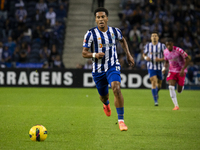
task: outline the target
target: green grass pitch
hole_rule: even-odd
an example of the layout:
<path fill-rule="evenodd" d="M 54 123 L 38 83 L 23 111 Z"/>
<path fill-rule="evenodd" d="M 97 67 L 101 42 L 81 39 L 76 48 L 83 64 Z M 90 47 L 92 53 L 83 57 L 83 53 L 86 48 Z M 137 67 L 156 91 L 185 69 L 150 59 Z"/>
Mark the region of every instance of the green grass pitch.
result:
<path fill-rule="evenodd" d="M 173 106 L 168 90 L 161 90 L 159 94 L 159 106 L 155 108 L 150 89 L 121 89 L 125 100 L 125 122 L 128 127 L 128 131 L 121 132 L 117 123 L 117 114 L 114 105 L 114 99 L 112 91 L 109 89 L 112 114 L 109 118 L 104 114 L 100 100 L 96 89 L 58 88 L 0 88 L 0 150 L 33 150 L 37 149 L 46 150 L 129 150 L 200 150 L 200 91 L 185 90 L 182 94 L 177 94 L 180 110 L 172 112 Z M 34 142 L 30 140 L 28 132 L 32 126 L 38 124 L 42 124 L 47 128 L 48 136 L 44 142 Z"/>

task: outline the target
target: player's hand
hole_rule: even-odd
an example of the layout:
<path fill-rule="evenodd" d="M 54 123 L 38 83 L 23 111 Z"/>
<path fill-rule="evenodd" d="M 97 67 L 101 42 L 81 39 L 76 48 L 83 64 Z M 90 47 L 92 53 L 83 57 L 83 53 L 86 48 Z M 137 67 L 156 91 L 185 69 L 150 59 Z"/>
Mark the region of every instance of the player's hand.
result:
<path fill-rule="evenodd" d="M 162 71 L 162 74 L 165 74 L 166 70 L 164 68 Z"/>
<path fill-rule="evenodd" d="M 184 75 L 184 71 L 185 70 L 181 69 L 180 74 L 181 77 L 185 76 Z"/>
<path fill-rule="evenodd" d="M 95 57 L 98 59 L 102 59 L 104 57 L 105 53 L 101 52 L 100 53 L 96 53 Z"/>
<path fill-rule="evenodd" d="M 145 57 L 147 58 L 144 60 L 149 61 L 151 60 L 150 57 Z"/>
<path fill-rule="evenodd" d="M 161 61 L 159 57 L 158 59 L 156 56 L 155 60 L 156 62 L 160 62 Z"/>
<path fill-rule="evenodd" d="M 131 66 L 135 66 L 135 63 L 133 57 L 130 55 L 131 56 L 127 56 L 127 60 L 129 65 Z"/>

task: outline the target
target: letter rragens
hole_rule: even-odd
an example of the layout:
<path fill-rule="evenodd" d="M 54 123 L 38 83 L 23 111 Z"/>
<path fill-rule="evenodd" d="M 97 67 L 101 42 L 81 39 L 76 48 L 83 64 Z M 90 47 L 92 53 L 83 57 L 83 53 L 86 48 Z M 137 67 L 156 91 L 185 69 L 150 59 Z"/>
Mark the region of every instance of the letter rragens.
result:
<path fill-rule="evenodd" d="M 49 85 L 49 73 L 51 72 L 43 71 L 45 72 L 41 72 L 41 85 Z"/>
<path fill-rule="evenodd" d="M 16 83 L 16 73 L 11 71 L 8 71 L 7 74 L 7 85 L 12 85 L 10 84 L 15 85 Z"/>
<path fill-rule="evenodd" d="M 39 83 L 39 79 L 38 78 L 39 74 L 37 72 L 33 71 L 30 73 L 30 77 L 29 81 L 30 79 L 30 84 L 34 85 L 38 85 Z"/>
<path fill-rule="evenodd" d="M 52 72 L 52 76 L 51 81 L 52 79 L 52 85 L 61 85 L 61 72 Z"/>
<path fill-rule="evenodd" d="M 28 81 L 26 72 L 22 71 L 23 72 L 20 72 L 18 81 L 18 85 L 23 85 L 21 84 L 28 85 Z"/>
<path fill-rule="evenodd" d="M 0 85 L 4 85 L 4 72 L 0 72 Z"/>
<path fill-rule="evenodd" d="M 73 75 L 71 72 L 65 72 L 63 78 L 64 76 L 64 82 L 63 80 L 64 85 L 72 85 L 73 81 L 73 77 L 72 79 Z"/>

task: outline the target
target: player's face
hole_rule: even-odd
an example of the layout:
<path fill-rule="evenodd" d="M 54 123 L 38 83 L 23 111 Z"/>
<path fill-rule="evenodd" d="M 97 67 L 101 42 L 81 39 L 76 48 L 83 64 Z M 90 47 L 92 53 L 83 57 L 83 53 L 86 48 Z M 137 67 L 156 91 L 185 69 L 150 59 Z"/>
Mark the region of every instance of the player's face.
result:
<path fill-rule="evenodd" d="M 151 35 L 151 40 L 152 42 L 157 43 L 159 39 L 158 34 L 154 33 L 152 34 Z"/>
<path fill-rule="evenodd" d="M 106 28 L 107 24 L 108 18 L 105 12 L 97 12 L 96 15 L 96 22 L 98 27 L 102 29 L 104 29 L 105 26 Z"/>
<path fill-rule="evenodd" d="M 166 42 L 166 46 L 170 52 L 171 51 L 173 50 L 173 42 Z"/>

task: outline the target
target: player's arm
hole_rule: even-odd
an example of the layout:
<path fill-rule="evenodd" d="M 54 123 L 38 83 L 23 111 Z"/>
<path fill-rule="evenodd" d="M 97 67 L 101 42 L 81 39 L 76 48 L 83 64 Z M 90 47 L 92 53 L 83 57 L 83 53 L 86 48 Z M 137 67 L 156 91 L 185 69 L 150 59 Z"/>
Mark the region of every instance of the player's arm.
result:
<path fill-rule="evenodd" d="M 190 56 L 187 56 L 185 59 L 185 63 L 182 69 L 181 68 L 180 76 L 184 76 L 184 71 L 187 67 L 188 66 L 191 59 Z"/>
<path fill-rule="evenodd" d="M 165 60 L 164 65 L 164 67 L 162 69 L 162 74 L 165 74 L 166 70 L 167 69 L 169 65 L 169 61 L 167 60 Z"/>
<path fill-rule="evenodd" d="M 156 56 L 155 60 L 156 62 L 160 62 L 164 61 L 164 57 L 162 58 L 157 58 Z"/>
<path fill-rule="evenodd" d="M 83 57 L 86 58 L 93 58 L 102 59 L 104 57 L 105 53 L 101 52 L 102 53 L 93 53 L 89 52 L 89 48 L 85 47 L 83 47 L 82 54 Z"/>
<path fill-rule="evenodd" d="M 151 60 L 150 57 L 149 57 L 144 53 L 143 52 L 143 57 L 146 61 L 150 61 Z"/>
<path fill-rule="evenodd" d="M 126 41 L 124 37 L 123 36 L 121 40 L 119 40 L 119 41 L 121 45 L 121 46 L 125 52 L 127 57 L 127 62 L 128 60 L 129 65 L 134 66 L 135 64 L 134 60 L 130 53 L 127 42 Z"/>

